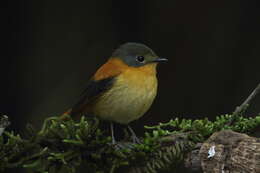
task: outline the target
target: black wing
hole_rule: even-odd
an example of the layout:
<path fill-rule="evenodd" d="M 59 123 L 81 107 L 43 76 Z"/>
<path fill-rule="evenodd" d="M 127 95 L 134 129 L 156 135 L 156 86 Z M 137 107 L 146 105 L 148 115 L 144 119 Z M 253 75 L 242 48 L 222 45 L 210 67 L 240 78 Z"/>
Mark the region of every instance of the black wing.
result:
<path fill-rule="evenodd" d="M 103 93 L 111 88 L 114 82 L 115 78 L 116 77 L 111 77 L 109 78 L 103 79 L 98 81 L 92 80 L 89 81 L 86 88 L 83 92 L 81 98 L 78 103 L 74 105 L 70 113 L 72 117 L 78 116 L 83 113 L 84 113 L 84 108 L 88 105 L 93 102 Z"/>

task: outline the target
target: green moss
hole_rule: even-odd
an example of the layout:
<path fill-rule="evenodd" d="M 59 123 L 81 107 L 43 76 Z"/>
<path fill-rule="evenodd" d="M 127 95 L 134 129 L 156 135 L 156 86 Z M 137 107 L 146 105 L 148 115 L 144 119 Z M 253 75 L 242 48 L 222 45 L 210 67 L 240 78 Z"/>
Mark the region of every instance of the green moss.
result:
<path fill-rule="evenodd" d="M 118 149 L 111 145 L 111 137 L 105 135 L 104 131 L 100 128 L 100 121 L 94 118 L 88 120 L 83 116 L 79 122 L 74 122 L 71 118 L 67 121 L 61 121 L 58 117 L 53 117 L 46 119 L 41 130 L 37 134 L 31 125 L 27 127 L 28 134 L 29 138 L 22 138 L 12 132 L 5 131 L 0 138 L 0 168 L 2 171 L 9 168 L 20 167 L 34 171 L 43 173 L 52 172 L 76 172 L 77 168 L 84 165 L 85 169 L 95 172 L 115 172 L 121 168 L 128 169 L 133 169 L 137 171 L 150 172 L 172 168 L 180 163 L 187 152 L 193 149 L 197 142 L 202 142 L 215 132 L 226 129 L 230 129 L 238 132 L 249 133 L 254 130 L 257 126 L 260 126 L 260 115 L 253 118 L 245 118 L 239 115 L 231 126 L 227 125 L 232 117 L 231 115 L 222 115 L 217 117 L 215 121 L 210 121 L 206 118 L 201 120 L 179 119 L 177 118 L 166 123 L 160 123 L 155 126 L 145 126 L 146 132 L 142 140 L 143 144 L 133 144 L 124 140 L 120 144 L 125 147 Z"/>

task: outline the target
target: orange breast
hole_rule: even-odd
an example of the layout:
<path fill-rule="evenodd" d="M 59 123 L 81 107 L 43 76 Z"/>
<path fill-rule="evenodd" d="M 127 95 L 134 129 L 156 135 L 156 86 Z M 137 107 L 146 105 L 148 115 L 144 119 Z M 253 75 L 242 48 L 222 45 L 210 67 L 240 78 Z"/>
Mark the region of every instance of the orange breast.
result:
<path fill-rule="evenodd" d="M 140 67 L 130 67 L 119 63 L 121 61 L 115 60 L 111 60 L 106 66 L 101 68 L 99 73 L 106 68 L 109 69 L 113 66 L 111 65 L 108 66 L 109 63 L 113 62 L 118 65 L 113 67 L 117 67 L 120 75 L 117 76 L 114 84 L 112 88 L 107 92 L 100 97 L 93 107 L 93 113 L 97 116 L 102 119 L 108 120 L 116 122 L 123 124 L 126 124 L 141 117 L 150 107 L 156 95 L 157 91 L 156 65 L 157 64 L 150 64 Z M 95 78 L 99 77 L 104 76 L 99 74 Z M 109 74 L 115 74 L 114 72 Z"/>

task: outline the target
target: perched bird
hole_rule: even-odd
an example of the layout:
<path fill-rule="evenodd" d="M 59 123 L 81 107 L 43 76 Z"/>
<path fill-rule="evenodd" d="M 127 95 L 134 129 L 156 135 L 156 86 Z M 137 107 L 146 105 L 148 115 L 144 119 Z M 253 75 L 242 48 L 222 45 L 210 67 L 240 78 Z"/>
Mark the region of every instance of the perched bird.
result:
<path fill-rule="evenodd" d="M 167 59 L 158 57 L 151 48 L 139 43 L 125 43 L 115 50 L 106 63 L 101 66 L 90 80 L 79 102 L 70 109 L 66 114 L 69 114 L 72 118 L 88 114 L 93 115 L 103 120 L 111 121 L 112 144 L 116 143 L 114 136 L 113 125 L 114 122 L 121 124 L 127 125 L 131 122 L 143 116 L 150 107 L 157 93 L 157 86 L 156 67 L 159 62 L 167 61 Z M 133 141 L 138 143 L 138 139 L 129 125 L 128 128 L 131 132 Z"/>

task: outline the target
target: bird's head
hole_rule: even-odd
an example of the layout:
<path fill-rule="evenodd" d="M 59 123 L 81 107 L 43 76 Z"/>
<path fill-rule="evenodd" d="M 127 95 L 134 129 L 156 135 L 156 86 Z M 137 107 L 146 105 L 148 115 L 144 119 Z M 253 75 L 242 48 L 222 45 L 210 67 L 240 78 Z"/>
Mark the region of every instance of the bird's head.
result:
<path fill-rule="evenodd" d="M 124 62 L 126 64 L 131 67 L 141 67 L 153 63 L 151 64 L 156 64 L 160 62 L 164 62 L 168 60 L 167 59 L 158 57 L 154 52 L 154 51 L 145 45 L 144 44 L 136 43 L 126 43 L 122 45 L 113 52 L 112 57 L 114 57 L 118 58 Z"/>

